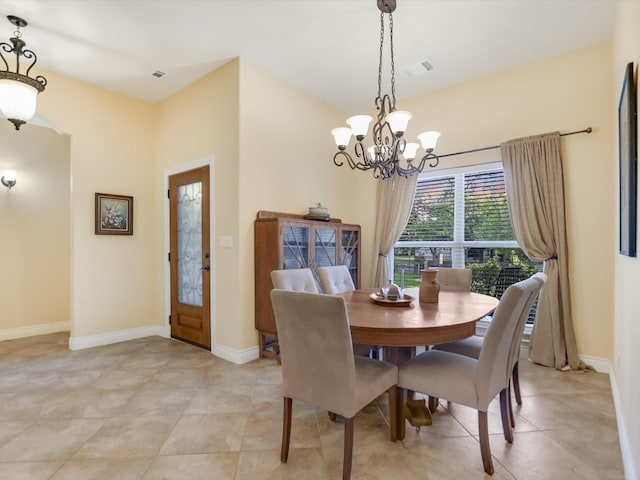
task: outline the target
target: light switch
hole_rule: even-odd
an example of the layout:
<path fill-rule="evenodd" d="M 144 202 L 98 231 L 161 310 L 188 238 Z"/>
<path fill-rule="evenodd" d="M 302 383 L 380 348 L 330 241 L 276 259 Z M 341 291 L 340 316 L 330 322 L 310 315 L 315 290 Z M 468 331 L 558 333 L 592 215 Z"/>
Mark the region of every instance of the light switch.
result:
<path fill-rule="evenodd" d="M 233 244 L 232 237 L 230 236 L 220 236 L 219 239 L 219 247 L 224 248 L 232 248 Z"/>

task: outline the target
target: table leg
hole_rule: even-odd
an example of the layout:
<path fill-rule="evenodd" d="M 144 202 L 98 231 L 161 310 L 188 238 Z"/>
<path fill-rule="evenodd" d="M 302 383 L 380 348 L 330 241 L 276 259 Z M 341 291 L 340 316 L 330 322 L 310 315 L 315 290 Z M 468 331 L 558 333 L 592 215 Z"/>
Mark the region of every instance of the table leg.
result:
<path fill-rule="evenodd" d="M 424 399 L 417 399 L 413 398 L 413 392 L 398 388 L 396 407 L 395 412 L 390 412 L 390 415 L 396 414 L 397 426 L 397 439 L 402 441 L 405 437 L 406 429 L 406 418 L 413 427 L 419 428 L 422 426 L 431 425 L 431 415 L 425 403 Z M 407 361 L 415 354 L 415 347 L 384 347 L 384 359 L 398 366 Z"/>

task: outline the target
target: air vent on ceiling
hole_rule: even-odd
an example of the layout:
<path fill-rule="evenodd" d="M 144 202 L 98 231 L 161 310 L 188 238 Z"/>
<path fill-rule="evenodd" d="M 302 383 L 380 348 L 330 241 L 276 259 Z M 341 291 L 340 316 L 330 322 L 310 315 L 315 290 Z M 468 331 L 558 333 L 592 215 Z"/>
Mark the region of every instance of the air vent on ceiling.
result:
<path fill-rule="evenodd" d="M 155 77 L 160 78 L 166 75 L 166 72 L 164 72 L 160 70 L 156 70 L 152 75 Z"/>
<path fill-rule="evenodd" d="M 422 61 L 404 68 L 403 69 L 403 73 L 407 76 L 411 77 L 415 77 L 426 73 L 435 69 L 434 65 L 432 61 L 427 59 L 427 60 Z"/>

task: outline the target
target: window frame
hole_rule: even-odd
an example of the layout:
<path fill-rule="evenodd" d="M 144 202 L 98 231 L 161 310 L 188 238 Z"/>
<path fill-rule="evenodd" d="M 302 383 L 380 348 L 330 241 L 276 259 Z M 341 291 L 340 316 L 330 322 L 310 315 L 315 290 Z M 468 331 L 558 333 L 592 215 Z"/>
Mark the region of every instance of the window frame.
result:
<path fill-rule="evenodd" d="M 394 248 L 423 248 L 427 247 L 442 248 L 451 248 L 452 268 L 465 268 L 465 248 L 521 248 L 516 240 L 506 241 L 502 240 L 490 241 L 464 240 L 464 175 L 468 173 L 503 170 L 503 161 L 492 162 L 448 169 L 443 169 L 436 171 L 424 172 L 419 175 L 418 181 L 425 178 L 433 179 L 443 177 L 454 177 L 455 181 L 454 200 L 454 224 L 452 241 L 399 241 L 394 244 Z M 390 263 L 391 272 L 394 267 L 393 261 L 394 257 L 392 252 Z"/>

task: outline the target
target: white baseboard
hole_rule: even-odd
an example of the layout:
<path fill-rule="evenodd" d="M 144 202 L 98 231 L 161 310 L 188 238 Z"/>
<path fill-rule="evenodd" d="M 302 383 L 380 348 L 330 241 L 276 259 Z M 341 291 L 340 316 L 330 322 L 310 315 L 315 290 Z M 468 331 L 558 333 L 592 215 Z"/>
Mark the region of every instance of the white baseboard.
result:
<path fill-rule="evenodd" d="M 579 355 L 580 359 L 587 365 L 592 366 L 598 373 L 610 373 L 610 360 L 601 358 L 583 355 Z M 476 335 L 484 336 L 491 320 L 482 319 L 476 323 Z M 526 325 L 523 333 L 522 348 L 528 348 L 531 335 L 531 326 Z"/>
<path fill-rule="evenodd" d="M 610 361 L 607 359 L 603 359 L 603 358 L 580 355 L 579 357 L 585 364 L 594 368 L 597 372 L 610 374 L 611 370 L 610 366 Z"/>
<path fill-rule="evenodd" d="M 69 340 L 69 348 L 72 350 L 77 350 L 116 343 L 150 336 L 159 336 L 166 337 L 166 330 L 164 326 L 155 325 L 153 326 L 148 326 L 114 332 L 83 337 L 71 337 Z"/>
<path fill-rule="evenodd" d="M 630 447 L 629 437 L 625 425 L 626 425 L 621 406 L 616 379 L 615 378 L 614 370 L 612 368 L 609 373 L 611 388 L 616 414 L 619 440 L 626 480 L 639 480 L 634 465 L 634 455 Z"/>
<path fill-rule="evenodd" d="M 63 322 L 50 323 L 24 327 L 0 330 L 0 341 L 22 338 L 46 334 L 61 332 L 70 330 L 70 321 L 65 321 Z"/>
<path fill-rule="evenodd" d="M 211 350 L 212 354 L 225 360 L 238 364 L 244 364 L 250 362 L 259 358 L 259 347 L 257 346 L 252 347 L 242 350 L 236 350 L 216 343 Z"/>

